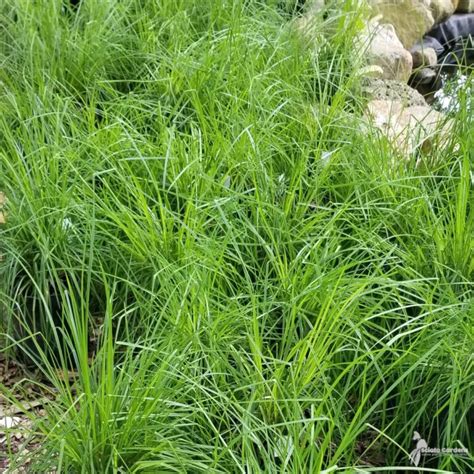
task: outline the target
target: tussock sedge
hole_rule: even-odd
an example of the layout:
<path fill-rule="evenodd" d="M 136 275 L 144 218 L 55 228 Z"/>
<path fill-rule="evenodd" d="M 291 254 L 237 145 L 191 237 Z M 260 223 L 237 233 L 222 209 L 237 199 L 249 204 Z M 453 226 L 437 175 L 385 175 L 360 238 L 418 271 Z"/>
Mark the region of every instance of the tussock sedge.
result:
<path fill-rule="evenodd" d="M 363 27 L 364 12 L 351 2 L 341 2 L 329 13 L 315 18 L 316 32 L 310 46 L 293 28 L 299 2 L 243 0 L 84 0 L 80 2 L 3 0 L 0 6 L 0 190 L 6 195 L 6 223 L 1 226 L 1 342 L 3 354 L 42 376 L 38 380 L 51 395 L 44 417 L 32 419 L 32 436 L 39 441 L 38 451 L 30 453 L 29 472 L 88 473 L 232 473 L 469 472 L 473 458 L 451 454 L 425 455 L 417 468 L 410 464 L 414 430 L 432 447 L 473 449 L 473 305 L 474 239 L 473 175 L 474 125 L 461 93 L 451 145 L 432 151 L 435 165 L 416 166 L 419 157 L 401 158 L 384 139 L 360 126 L 365 100 L 359 93 L 363 55 L 353 49 L 353 39 Z M 12 469 L 21 467 L 22 456 L 8 451 Z M 15 404 L 15 394 L 3 387 L 2 395 Z"/>

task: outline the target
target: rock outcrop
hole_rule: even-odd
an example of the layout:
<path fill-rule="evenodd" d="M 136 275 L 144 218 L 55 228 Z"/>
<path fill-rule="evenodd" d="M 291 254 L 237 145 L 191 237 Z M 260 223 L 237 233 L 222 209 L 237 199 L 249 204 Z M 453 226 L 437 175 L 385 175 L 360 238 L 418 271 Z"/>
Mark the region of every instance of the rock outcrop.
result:
<path fill-rule="evenodd" d="M 474 33 L 474 15 L 453 14 L 457 12 L 474 12 L 474 0 L 365 0 L 371 11 L 372 19 L 367 21 L 365 29 L 356 40 L 355 47 L 366 52 L 367 67 L 362 70 L 360 75 L 364 77 L 362 88 L 368 100 L 366 118 L 371 125 L 382 132 L 399 153 L 410 156 L 415 152 L 432 150 L 434 146 L 439 146 L 448 143 L 453 124 L 444 114 L 436 111 L 429 106 L 427 101 L 440 86 L 439 62 L 441 57 L 446 62 L 448 53 L 453 56 L 453 61 L 459 59 L 457 41 L 461 38 L 470 38 Z M 313 0 L 306 12 L 308 16 L 320 14 L 326 3 L 324 0 Z M 414 86 L 427 96 L 421 94 L 410 86 Z M 299 26 L 308 24 L 307 19 Z M 368 78 L 369 74 L 376 77 Z"/>

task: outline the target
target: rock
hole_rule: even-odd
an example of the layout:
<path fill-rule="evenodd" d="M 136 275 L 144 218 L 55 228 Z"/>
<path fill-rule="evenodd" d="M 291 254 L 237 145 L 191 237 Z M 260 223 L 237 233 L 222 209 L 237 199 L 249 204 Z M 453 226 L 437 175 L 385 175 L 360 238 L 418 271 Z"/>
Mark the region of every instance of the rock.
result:
<path fill-rule="evenodd" d="M 415 44 L 411 50 L 411 52 L 416 51 L 422 49 L 426 49 L 430 48 L 434 49 L 436 53 L 438 58 L 444 54 L 445 50 L 443 45 L 434 37 L 430 36 L 431 32 L 427 35 L 425 35 L 423 39 L 419 42 Z"/>
<path fill-rule="evenodd" d="M 427 33 L 433 26 L 435 22 L 431 8 L 431 0 L 367 0 L 370 6 L 374 15 L 382 15 L 382 22 L 393 25 L 398 37 L 405 48 L 409 49 Z"/>
<path fill-rule="evenodd" d="M 424 49 L 432 47 L 436 51 L 439 63 L 452 64 L 457 66 L 459 62 L 463 62 L 467 64 L 474 59 L 474 43 L 473 39 L 474 35 L 474 13 L 462 14 L 458 13 L 453 15 L 446 21 L 441 23 L 434 28 L 424 37 L 422 41 L 413 47 L 412 52 L 415 50 Z"/>
<path fill-rule="evenodd" d="M 439 75 L 434 69 L 430 68 L 426 67 L 428 68 L 423 68 L 419 71 L 416 74 L 417 81 L 421 84 L 426 84 L 433 83 Z"/>
<path fill-rule="evenodd" d="M 424 48 L 413 48 L 411 51 L 413 62 L 413 68 L 416 69 L 422 67 L 427 67 L 436 65 L 438 61 L 438 57 L 435 49 L 428 47 L 429 48 Z"/>
<path fill-rule="evenodd" d="M 416 87 L 418 84 L 427 86 L 425 85 L 433 84 L 439 77 L 439 73 L 436 72 L 435 69 L 427 67 L 428 68 L 422 68 L 415 72 L 409 82 L 410 87 Z"/>
<path fill-rule="evenodd" d="M 429 152 L 436 147 L 448 143 L 453 125 L 453 120 L 447 120 L 445 115 L 436 111 L 425 105 L 414 105 L 407 108 L 401 101 L 381 100 L 372 100 L 367 107 L 367 117 L 370 124 L 380 130 L 387 138 L 397 151 L 409 157 L 415 151 Z"/>
<path fill-rule="evenodd" d="M 446 56 L 450 55 L 451 59 L 447 61 L 457 63 L 459 59 L 468 62 L 474 57 L 473 50 L 474 18 L 474 13 L 462 14 L 457 12 L 446 21 L 439 24 L 429 32 L 421 41 L 416 43 L 411 50 L 412 54 L 417 51 L 431 48 L 435 50 L 438 58 L 438 62 L 445 62 Z M 417 67 L 417 58 L 414 57 L 414 66 Z"/>
<path fill-rule="evenodd" d="M 434 99 L 434 95 L 438 90 L 442 88 L 443 84 L 441 76 L 439 72 L 439 68 L 434 68 L 429 67 L 416 70 L 410 79 L 409 85 L 417 90 L 425 99 L 428 103 L 432 103 Z"/>
<path fill-rule="evenodd" d="M 434 19 L 436 23 L 443 21 L 453 14 L 455 11 L 455 6 L 452 0 L 431 0 L 430 8 Z"/>
<path fill-rule="evenodd" d="M 426 106 L 427 104 L 423 96 L 415 90 L 404 83 L 392 80 L 374 79 L 366 79 L 362 86 L 362 93 L 371 100 L 394 101 L 400 101 L 406 106 Z"/>
<path fill-rule="evenodd" d="M 378 66 L 383 70 L 382 78 L 387 79 L 392 79 L 407 82 L 411 74 L 413 61 L 410 52 L 405 49 L 398 38 L 393 25 L 380 25 L 375 22 L 370 22 L 359 40 L 364 44 L 370 43 L 367 49 L 367 61 L 369 65 Z"/>
<path fill-rule="evenodd" d="M 457 12 L 466 13 L 470 13 L 474 12 L 474 0 L 459 0 L 458 5 L 456 10 Z"/>
<path fill-rule="evenodd" d="M 458 39 L 467 37 L 474 34 L 474 14 L 462 14 L 458 13 L 458 14 L 453 15 L 446 21 L 438 25 L 429 32 L 427 36 L 434 38 L 443 46 L 450 45 Z M 473 1 L 473 8 L 474 6 L 474 0 Z"/>

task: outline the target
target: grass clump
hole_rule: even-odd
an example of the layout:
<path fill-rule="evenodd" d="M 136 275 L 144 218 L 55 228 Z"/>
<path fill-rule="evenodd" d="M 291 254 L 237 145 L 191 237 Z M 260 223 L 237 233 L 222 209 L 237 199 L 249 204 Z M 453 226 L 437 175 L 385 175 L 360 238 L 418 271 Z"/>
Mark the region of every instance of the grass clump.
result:
<path fill-rule="evenodd" d="M 42 435 L 42 450 L 33 460 L 33 472 L 343 472 L 377 472 L 407 468 L 415 429 L 433 446 L 471 448 L 473 257 L 472 120 L 460 106 L 454 146 L 445 148 L 429 172 L 404 161 L 393 167 L 394 151 L 359 127 L 361 98 L 356 95 L 358 58 L 353 55 L 351 38 L 359 32 L 362 13 L 349 4 L 334 17 L 317 19 L 322 35 L 310 50 L 304 46 L 288 20 L 289 9 L 274 1 L 83 1 L 74 9 L 60 1 L 38 2 L 5 0 L 0 7 L 1 40 L 0 99 L 0 188 L 8 197 L 8 223 L 2 229 L 2 325 L 6 351 L 41 371 L 55 398 L 33 428 Z M 449 455 L 423 459 L 424 466 L 439 471 L 467 472 L 470 458 Z"/>

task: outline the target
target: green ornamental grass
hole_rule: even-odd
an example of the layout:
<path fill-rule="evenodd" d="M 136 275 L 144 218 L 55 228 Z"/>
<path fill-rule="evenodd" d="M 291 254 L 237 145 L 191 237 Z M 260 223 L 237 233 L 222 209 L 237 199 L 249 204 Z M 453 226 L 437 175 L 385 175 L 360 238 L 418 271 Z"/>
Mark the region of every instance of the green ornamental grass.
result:
<path fill-rule="evenodd" d="M 363 26 L 364 11 L 353 2 L 340 2 L 328 14 L 315 17 L 316 32 L 310 44 L 293 28 L 299 2 L 244 0 L 83 0 L 75 7 L 59 0 L 2 0 L 0 7 L 0 189 L 7 197 L 7 223 L 1 227 L 1 342 L 4 354 L 41 373 L 40 385 L 52 395 L 43 418 L 32 417 L 32 436 L 41 441 L 31 457 L 30 472 L 87 473 L 289 473 L 470 472 L 472 457 L 445 455 L 424 457 L 419 468 L 410 465 L 413 431 L 418 431 L 431 447 L 465 448 L 474 453 L 472 433 L 474 277 L 474 124 L 463 93 L 451 141 L 423 159 L 400 157 L 381 136 L 360 126 L 365 98 L 359 93 L 364 52 L 354 50 L 353 40 Z M 23 460 L 11 450 L 3 454 L 18 468 Z M 14 404 L 17 396 L 3 388 L 3 394 Z"/>

